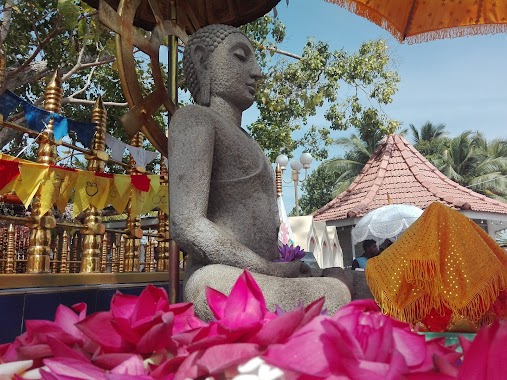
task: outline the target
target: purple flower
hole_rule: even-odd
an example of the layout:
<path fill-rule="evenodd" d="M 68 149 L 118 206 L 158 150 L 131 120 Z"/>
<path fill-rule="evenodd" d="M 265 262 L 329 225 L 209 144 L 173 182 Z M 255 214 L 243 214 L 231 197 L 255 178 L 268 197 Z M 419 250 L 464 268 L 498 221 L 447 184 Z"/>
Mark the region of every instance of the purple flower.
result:
<path fill-rule="evenodd" d="M 280 258 L 274 261 L 281 262 L 289 262 L 302 259 L 305 255 L 306 254 L 304 250 L 299 246 L 294 247 L 293 245 L 283 244 L 284 245 L 278 247 L 279 255 L 280 253 Z"/>

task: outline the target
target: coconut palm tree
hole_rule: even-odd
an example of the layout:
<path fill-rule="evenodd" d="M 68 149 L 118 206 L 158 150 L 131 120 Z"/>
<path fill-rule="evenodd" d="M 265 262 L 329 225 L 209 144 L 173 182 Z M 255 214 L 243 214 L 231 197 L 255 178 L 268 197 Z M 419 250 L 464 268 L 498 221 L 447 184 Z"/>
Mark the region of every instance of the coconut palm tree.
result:
<path fill-rule="evenodd" d="M 337 173 L 337 178 L 333 188 L 333 196 L 337 195 L 346 189 L 350 185 L 360 172 L 366 163 L 372 155 L 375 148 L 379 141 L 373 141 L 365 142 L 353 133 L 349 138 L 340 138 L 334 141 L 339 146 L 344 147 L 347 151 L 343 158 L 339 157 L 329 160 L 326 164 L 326 170 Z"/>
<path fill-rule="evenodd" d="M 491 141 L 487 141 L 482 133 L 477 132 L 473 138 L 473 142 L 477 164 L 467 179 L 468 186 L 474 190 L 482 193 L 492 198 L 507 202 L 507 140 L 503 139 L 495 139 Z"/>
<path fill-rule="evenodd" d="M 441 123 L 436 125 L 428 121 L 421 126 L 419 131 L 413 124 L 409 124 L 413 139 L 415 144 L 416 144 L 422 141 L 429 141 L 443 137 L 448 133 L 445 131 L 446 125 Z"/>
<path fill-rule="evenodd" d="M 445 124 L 434 124 L 428 121 L 418 129 L 412 124 L 409 125 L 414 143 L 414 147 L 422 154 L 426 157 L 430 157 L 436 154 L 442 150 L 443 146 L 447 140 L 446 137 L 447 133 L 445 130 Z"/>
<path fill-rule="evenodd" d="M 497 139 L 489 142 L 485 139 L 484 135 L 478 132 L 465 131 L 458 136 L 449 140 L 449 142 L 440 153 L 430 158 L 433 163 L 443 174 L 454 181 L 492 198 L 507 201 L 507 140 Z"/>
<path fill-rule="evenodd" d="M 431 160 L 440 171 L 450 179 L 463 185 L 467 185 L 467 178 L 472 172 L 478 161 L 474 148 L 474 142 L 471 136 L 473 131 L 464 131 L 458 136 L 450 140 L 448 145 L 435 157 L 430 158 Z"/>

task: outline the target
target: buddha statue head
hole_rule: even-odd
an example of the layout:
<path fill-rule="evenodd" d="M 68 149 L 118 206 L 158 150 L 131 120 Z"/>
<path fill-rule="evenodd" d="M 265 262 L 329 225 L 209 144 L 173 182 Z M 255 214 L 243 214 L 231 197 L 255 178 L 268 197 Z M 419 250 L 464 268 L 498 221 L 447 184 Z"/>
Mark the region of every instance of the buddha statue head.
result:
<path fill-rule="evenodd" d="M 254 99 L 257 79 L 261 76 L 260 69 L 256 61 L 253 48 L 247 37 L 238 29 L 227 25 L 213 24 L 198 30 L 190 37 L 185 49 L 183 57 L 183 66 L 188 87 L 196 103 L 202 106 L 210 106 L 211 96 L 217 96 L 235 104 L 243 110 L 251 106 Z"/>

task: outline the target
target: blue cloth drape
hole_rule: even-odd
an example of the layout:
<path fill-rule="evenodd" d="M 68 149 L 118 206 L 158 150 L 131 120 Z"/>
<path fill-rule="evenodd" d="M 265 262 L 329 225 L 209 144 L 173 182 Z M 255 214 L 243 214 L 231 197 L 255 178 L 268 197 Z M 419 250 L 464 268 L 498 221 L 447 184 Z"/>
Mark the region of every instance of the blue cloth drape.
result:
<path fill-rule="evenodd" d="M 54 138 L 56 142 L 68 134 L 69 129 L 74 131 L 85 148 L 90 148 L 95 133 L 96 127 L 95 123 L 79 122 L 65 117 L 56 113 L 52 113 L 37 107 L 21 98 L 7 89 L 0 97 L 0 112 L 5 119 L 21 104 L 23 107 L 28 127 L 36 132 L 40 132 L 44 130 L 46 124 L 53 118 L 54 122 Z"/>

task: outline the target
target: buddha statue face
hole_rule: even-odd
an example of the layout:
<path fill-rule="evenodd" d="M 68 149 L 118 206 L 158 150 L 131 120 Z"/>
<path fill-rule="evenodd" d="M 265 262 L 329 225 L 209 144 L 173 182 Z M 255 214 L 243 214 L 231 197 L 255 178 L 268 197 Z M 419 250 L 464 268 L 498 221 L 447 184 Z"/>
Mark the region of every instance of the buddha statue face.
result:
<path fill-rule="evenodd" d="M 236 33 L 228 36 L 218 47 L 210 57 L 209 61 L 210 83 L 210 93 L 211 97 L 217 97 L 225 100 L 233 104 L 243 111 L 250 107 L 254 103 L 256 88 L 256 83 L 262 74 L 256 61 L 254 51 L 249 41 L 243 34 Z"/>
<path fill-rule="evenodd" d="M 209 106 L 212 98 L 220 98 L 237 107 L 242 111 L 250 107 L 254 102 L 256 87 L 256 81 L 261 77 L 261 71 L 256 61 L 253 48 L 249 40 L 237 29 L 222 25 L 212 25 L 197 32 L 194 41 L 190 41 L 185 52 L 184 65 L 190 91 L 199 105 Z"/>

